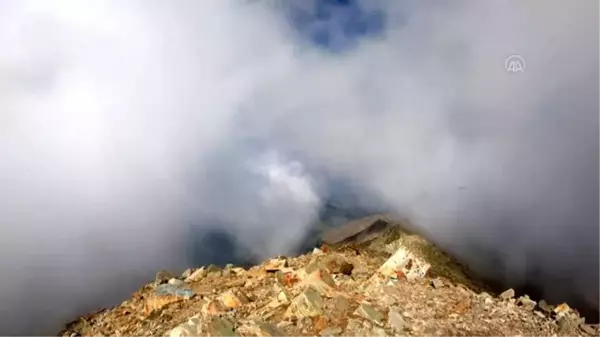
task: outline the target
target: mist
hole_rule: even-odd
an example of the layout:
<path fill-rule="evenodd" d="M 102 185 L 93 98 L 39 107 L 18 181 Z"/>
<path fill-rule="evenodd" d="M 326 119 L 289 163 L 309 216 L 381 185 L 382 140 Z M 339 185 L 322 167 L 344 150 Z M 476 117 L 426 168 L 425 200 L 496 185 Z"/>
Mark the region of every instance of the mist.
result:
<path fill-rule="evenodd" d="M 178 270 L 234 252 L 189 253 L 213 231 L 231 236 L 230 248 L 242 247 L 258 260 L 274 255 L 290 253 L 310 231 L 323 205 L 335 195 L 339 207 L 389 210 L 404 215 L 431 234 L 433 240 L 480 272 L 508 286 L 536 285 L 540 296 L 551 301 L 577 301 L 598 310 L 599 143 L 598 138 L 598 2 L 590 1 L 397 2 L 393 1 L 118 1 L 0 0 L 0 326 L 3 334 L 54 334 L 67 322 L 94 309 L 118 304 L 162 269 Z M 515 53 L 527 60 L 524 73 L 506 73 L 504 60 Z"/>

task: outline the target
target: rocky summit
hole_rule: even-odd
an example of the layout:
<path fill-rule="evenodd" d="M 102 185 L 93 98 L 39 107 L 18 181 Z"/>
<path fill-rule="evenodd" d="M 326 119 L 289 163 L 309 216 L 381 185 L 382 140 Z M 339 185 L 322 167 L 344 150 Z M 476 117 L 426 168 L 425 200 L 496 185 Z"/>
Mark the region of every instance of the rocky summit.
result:
<path fill-rule="evenodd" d="M 286 335 L 303 336 L 419 336 L 423 335 L 456 336 L 492 335 L 515 336 L 589 336 L 598 335 L 598 325 L 585 324 L 585 319 L 566 303 L 553 305 L 541 300 L 537 302 L 525 295 L 516 298 L 512 288 L 496 295 L 483 283 L 474 278 L 467 269 L 413 231 L 406 231 L 403 225 L 380 216 L 370 216 L 324 234 L 323 245 L 307 254 L 295 257 L 277 256 L 249 269 L 228 265 L 223 268 L 213 265 L 186 270 L 179 278 L 161 270 L 155 279 L 134 293 L 131 298 L 111 309 L 104 309 L 67 324 L 59 336 L 282 336 Z"/>

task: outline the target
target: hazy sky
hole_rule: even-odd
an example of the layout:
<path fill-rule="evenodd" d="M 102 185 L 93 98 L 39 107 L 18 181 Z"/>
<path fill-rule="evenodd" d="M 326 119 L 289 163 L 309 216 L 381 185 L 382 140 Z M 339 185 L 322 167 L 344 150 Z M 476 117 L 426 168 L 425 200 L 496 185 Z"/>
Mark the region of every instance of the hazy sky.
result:
<path fill-rule="evenodd" d="M 435 240 L 484 271 L 515 284 L 531 277 L 545 288 L 544 297 L 556 301 L 580 296 L 598 308 L 598 144 L 598 1 L 339 1 L 187 1 L 158 1 L 0 0 L 0 275 L 0 334 L 56 333 L 65 322 L 96 307 L 115 305 L 151 279 L 157 270 L 184 268 L 189 262 L 189 231 L 217 226 L 259 257 L 285 253 L 306 233 L 324 201 L 338 188 L 331 181 L 349 181 L 362 205 L 380 205 L 406 215 L 433 234 Z M 505 59 L 517 53 L 527 61 L 524 73 L 506 73 Z"/>

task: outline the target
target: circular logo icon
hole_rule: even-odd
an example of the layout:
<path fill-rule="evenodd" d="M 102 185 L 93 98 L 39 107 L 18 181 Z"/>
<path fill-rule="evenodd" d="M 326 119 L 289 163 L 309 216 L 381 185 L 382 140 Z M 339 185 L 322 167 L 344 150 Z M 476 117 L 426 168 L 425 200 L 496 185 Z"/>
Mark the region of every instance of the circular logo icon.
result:
<path fill-rule="evenodd" d="M 526 64 L 524 58 L 521 56 L 517 54 L 513 54 L 508 57 L 505 61 L 505 70 L 509 73 L 519 73 L 524 72 L 526 68 Z"/>

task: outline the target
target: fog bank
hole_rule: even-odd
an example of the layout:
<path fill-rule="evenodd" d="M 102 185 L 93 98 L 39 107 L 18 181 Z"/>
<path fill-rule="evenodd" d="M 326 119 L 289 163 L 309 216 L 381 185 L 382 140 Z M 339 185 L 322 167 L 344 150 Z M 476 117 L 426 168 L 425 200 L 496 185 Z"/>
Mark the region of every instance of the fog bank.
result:
<path fill-rule="evenodd" d="M 0 0 L 0 291 L 0 324 L 3 334 L 47 334 L 60 330 L 61 324 L 95 308 L 117 304 L 161 269 L 182 269 L 190 264 L 194 241 L 189 234 L 201 236 L 216 230 L 234 238 L 231 244 L 249 250 L 256 259 L 291 251 L 298 245 L 333 194 L 339 207 L 384 209 L 401 213 L 433 234 L 433 239 L 483 272 L 509 284 L 535 283 L 549 301 L 580 300 L 598 309 L 598 193 L 599 153 L 598 130 L 598 3 L 594 1 L 501 2 L 283 1 L 153 1 Z M 519 54 L 527 61 L 524 73 L 507 73 L 503 64 L 510 54 Z"/>

